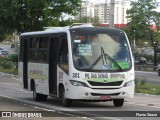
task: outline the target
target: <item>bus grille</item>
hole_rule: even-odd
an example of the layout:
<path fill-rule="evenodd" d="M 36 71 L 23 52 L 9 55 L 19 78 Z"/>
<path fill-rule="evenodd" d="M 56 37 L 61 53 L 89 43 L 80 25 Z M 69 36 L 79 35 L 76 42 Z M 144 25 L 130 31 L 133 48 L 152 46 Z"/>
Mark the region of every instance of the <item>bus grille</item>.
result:
<path fill-rule="evenodd" d="M 95 93 L 91 93 L 92 96 L 117 96 L 121 93 L 119 91 L 119 93 L 107 94 L 101 94 Z"/>
<path fill-rule="evenodd" d="M 89 84 L 93 86 L 119 86 L 124 82 L 122 81 L 118 81 L 114 82 L 104 83 L 100 82 L 88 81 Z"/>

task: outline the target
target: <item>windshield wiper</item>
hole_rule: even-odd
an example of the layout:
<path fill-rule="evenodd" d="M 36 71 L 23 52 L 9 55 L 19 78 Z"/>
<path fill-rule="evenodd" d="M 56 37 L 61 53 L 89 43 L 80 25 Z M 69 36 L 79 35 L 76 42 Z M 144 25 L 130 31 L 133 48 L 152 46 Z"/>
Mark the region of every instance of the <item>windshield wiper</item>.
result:
<path fill-rule="evenodd" d="M 107 61 L 105 56 L 104 55 L 104 51 L 102 45 L 101 48 L 101 54 L 95 62 L 91 65 L 90 69 L 92 69 L 98 62 L 102 57 L 103 66 L 106 62 L 107 65 Z M 103 58 L 104 56 L 105 60 Z"/>
<path fill-rule="evenodd" d="M 123 69 L 121 67 L 114 59 L 108 55 L 107 53 L 104 52 L 104 49 L 103 46 L 101 45 L 101 55 L 98 57 L 98 59 L 91 65 L 90 69 L 92 69 L 98 62 L 102 58 L 103 66 L 106 63 L 107 64 L 107 58 L 109 58 L 110 60 L 115 63 L 116 66 L 119 68 L 120 71 L 123 71 Z M 103 57 L 105 58 L 103 59 Z M 106 57 L 108 57 L 106 58 Z"/>

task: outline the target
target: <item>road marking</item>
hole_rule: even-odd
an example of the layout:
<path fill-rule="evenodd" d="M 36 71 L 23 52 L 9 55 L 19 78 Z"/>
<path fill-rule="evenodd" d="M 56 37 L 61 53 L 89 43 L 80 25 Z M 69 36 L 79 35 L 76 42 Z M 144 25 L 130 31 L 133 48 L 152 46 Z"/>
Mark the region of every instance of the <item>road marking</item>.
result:
<path fill-rule="evenodd" d="M 55 112 L 55 110 L 52 110 L 40 107 L 36 106 L 32 106 L 37 109 L 41 109 L 47 111 Z"/>
<path fill-rule="evenodd" d="M 74 117 L 78 117 L 80 116 L 64 113 L 54 110 L 52 110 L 40 107 L 36 106 L 33 106 L 34 108 L 44 110 L 44 111 L 55 112 L 65 115 L 68 115 Z M 85 117 L 80 117 L 80 118 L 88 119 L 90 118 Z M 93 120 L 93 119 L 89 119 L 92 120 Z"/>
<path fill-rule="evenodd" d="M 19 81 L 19 79 L 15 77 L 11 77 L 14 79 L 18 81 Z"/>
<path fill-rule="evenodd" d="M 95 114 L 89 113 L 86 114 L 89 115 L 94 116 L 96 117 L 91 118 L 87 117 L 83 117 L 75 115 L 68 114 L 66 113 L 60 112 L 58 111 L 62 109 L 58 109 L 57 106 L 55 110 L 47 109 L 42 107 L 38 107 L 38 105 L 33 107 L 40 109 L 41 109 L 45 111 L 49 111 L 56 112 L 66 115 L 72 116 L 75 117 L 79 117 L 85 119 L 94 120 L 94 118 L 99 117 L 101 117 L 112 120 L 122 120 L 118 118 L 119 119 L 112 117 L 108 117 L 97 115 L 95 116 Z M 30 105 L 32 103 L 29 103 L 29 101 L 22 100 L 14 98 L 11 98 L 11 97 L 0 94 L 0 96 L 13 100 L 23 102 L 25 106 L 26 105 Z M 152 106 L 148 106 L 143 104 L 131 103 L 125 103 L 128 104 L 134 105 L 147 107 L 156 108 L 160 108 L 160 107 Z M 71 110 L 69 109 L 68 109 L 69 111 Z"/>
<path fill-rule="evenodd" d="M 75 115 L 65 113 L 58 111 L 61 110 L 57 108 L 57 111 L 56 109 L 54 110 L 47 109 L 40 107 L 37 106 L 39 105 L 33 107 L 36 107 L 34 108 L 45 110 L 43 111 L 48 111 L 55 112 L 65 115 L 67 115 L 73 117 L 78 117 L 83 119 L 94 120 L 94 119 L 87 117 L 83 117 Z M 7 98 L 11 100 L 20 101 L 16 103 L 22 102 L 23 102 L 23 106 L 24 105 L 30 105 L 32 104 L 28 102 L 30 101 L 20 100 L 22 99 L 11 98 L 11 97 L 0 94 L 1 97 Z M 116 118 L 116 120 L 117 120 L 117 119 Z M 22 103 L 21 103 L 21 104 L 22 104 Z"/>

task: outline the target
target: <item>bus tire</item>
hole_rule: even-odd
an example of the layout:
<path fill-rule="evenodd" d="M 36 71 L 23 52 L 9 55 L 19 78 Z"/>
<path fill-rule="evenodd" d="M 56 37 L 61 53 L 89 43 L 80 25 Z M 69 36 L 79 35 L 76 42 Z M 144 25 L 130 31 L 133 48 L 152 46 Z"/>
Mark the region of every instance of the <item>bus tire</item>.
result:
<path fill-rule="evenodd" d="M 33 92 L 33 99 L 36 101 L 46 101 L 47 99 L 47 95 L 40 94 L 36 92 L 36 87 L 34 83 Z"/>
<path fill-rule="evenodd" d="M 122 107 L 124 103 L 124 99 L 113 99 L 113 103 L 115 107 Z"/>
<path fill-rule="evenodd" d="M 48 96 L 46 95 L 41 94 L 42 96 L 41 101 L 46 101 Z"/>
<path fill-rule="evenodd" d="M 65 96 L 65 91 L 63 87 L 62 92 L 62 103 L 64 107 L 68 107 L 72 106 L 72 100 L 71 99 L 67 99 Z"/>

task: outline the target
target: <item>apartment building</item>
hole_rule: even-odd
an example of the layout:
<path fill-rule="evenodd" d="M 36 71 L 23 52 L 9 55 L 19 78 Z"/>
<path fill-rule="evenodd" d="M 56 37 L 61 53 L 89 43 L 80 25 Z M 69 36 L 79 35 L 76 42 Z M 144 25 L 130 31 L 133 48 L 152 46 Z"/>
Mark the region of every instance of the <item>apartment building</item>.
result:
<path fill-rule="evenodd" d="M 99 21 L 99 23 L 109 23 L 109 17 L 110 13 L 109 15 L 110 8 L 110 4 L 106 3 L 98 3 L 100 4 L 95 4 L 94 7 L 94 18 L 97 18 Z"/>
<path fill-rule="evenodd" d="M 87 17 L 94 18 L 94 4 L 90 2 L 87 0 L 85 1 L 83 1 L 81 6 L 80 11 L 77 16 L 74 17 L 78 20 L 84 17 Z M 89 22 L 89 21 L 88 20 L 88 22 Z"/>
<path fill-rule="evenodd" d="M 111 5 L 111 1 L 109 0 L 105 0 L 104 2 L 100 2 L 92 3 L 86 0 L 87 1 L 83 1 L 81 8 L 81 10 L 76 18 L 77 19 L 84 17 L 97 18 L 99 21 L 99 23 L 103 23 L 108 24 L 110 23 L 110 15 Z M 128 20 L 126 17 L 126 13 L 127 9 L 130 9 L 130 0 L 115 0 L 114 15 L 114 24 L 127 24 Z"/>

